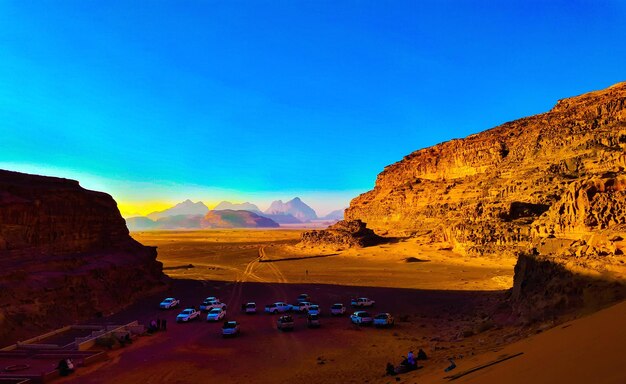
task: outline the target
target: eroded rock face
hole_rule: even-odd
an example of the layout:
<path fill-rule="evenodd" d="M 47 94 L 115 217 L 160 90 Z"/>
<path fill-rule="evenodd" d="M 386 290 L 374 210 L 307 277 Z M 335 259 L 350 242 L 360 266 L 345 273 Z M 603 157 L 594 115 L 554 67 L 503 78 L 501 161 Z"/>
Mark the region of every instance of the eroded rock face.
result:
<path fill-rule="evenodd" d="M 626 222 L 623 209 L 626 159 L 626 83 L 621 83 L 608 89 L 562 100 L 549 112 L 511 122 L 464 139 L 454 140 L 414 152 L 399 162 L 388 166 L 378 177 L 374 189 L 352 200 L 345 214 L 348 220 L 360 219 L 379 234 L 404 235 L 427 231 L 436 239 L 450 242 L 460 252 L 478 251 L 485 245 L 496 246 L 493 251 L 513 251 L 508 247 L 527 248 L 539 237 L 589 234 L 611 225 Z"/>
<path fill-rule="evenodd" d="M 370 229 L 366 227 L 366 224 L 359 220 L 347 221 L 342 220 L 332 225 L 324 230 L 313 230 L 304 232 L 301 236 L 300 246 L 328 246 L 337 249 L 344 249 L 348 248 L 369 246 L 381 243 L 383 239 L 377 235 Z"/>
<path fill-rule="evenodd" d="M 156 262 L 156 248 L 142 245 L 131 238 L 114 200 L 108 194 L 82 189 L 77 181 L 18 173 L 0 170 L 0 341 L 13 341 L 28 334 L 88 318 L 117 311 L 129 305 L 136 299 L 164 286 L 161 262 Z"/>
<path fill-rule="evenodd" d="M 604 245 L 591 245 L 600 233 L 610 232 L 614 239 L 626 237 L 623 228 L 626 218 L 626 83 L 620 83 L 607 89 L 562 100 L 549 112 L 510 122 L 484 132 L 416 151 L 386 168 L 378 175 L 374 189 L 353 199 L 345 215 L 347 220 L 362 220 L 378 234 L 400 236 L 428 233 L 432 241 L 449 243 L 457 252 L 467 255 L 509 255 L 513 257 L 521 251 L 528 255 L 533 248 L 557 266 L 585 274 L 604 273 L 607 265 L 611 266 L 605 280 L 624 280 L 626 271 L 619 266 L 626 263 L 619 241 L 606 241 Z M 555 240 L 566 240 L 568 245 L 555 246 Z M 545 268 L 529 268 L 540 275 Z M 607 254 L 615 259 L 609 262 Z"/>

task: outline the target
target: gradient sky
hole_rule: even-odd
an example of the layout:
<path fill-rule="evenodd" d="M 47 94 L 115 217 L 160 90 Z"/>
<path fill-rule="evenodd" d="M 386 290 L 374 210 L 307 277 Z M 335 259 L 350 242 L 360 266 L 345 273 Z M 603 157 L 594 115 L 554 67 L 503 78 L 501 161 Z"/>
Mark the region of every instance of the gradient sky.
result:
<path fill-rule="evenodd" d="M 0 1 L 0 168 L 75 178 L 85 187 L 112 193 L 124 214 L 143 213 L 189 198 L 214 204 L 223 199 L 254 202 L 265 208 L 272 199 L 289 199 L 297 195 L 321 213 L 347 206 L 350 198 L 373 187 L 376 176 L 387 165 L 420 148 L 487 129 L 507 121 L 549 110 L 558 99 L 600 89 L 626 79 L 626 1 L 293 1 L 4 1 Z"/>

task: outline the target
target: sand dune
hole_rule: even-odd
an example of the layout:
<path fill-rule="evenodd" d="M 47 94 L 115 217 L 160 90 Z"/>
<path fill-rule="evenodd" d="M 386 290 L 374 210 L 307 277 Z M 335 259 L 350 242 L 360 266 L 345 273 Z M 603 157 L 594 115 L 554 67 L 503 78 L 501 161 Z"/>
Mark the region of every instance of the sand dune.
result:
<path fill-rule="evenodd" d="M 473 368 L 496 360 L 502 356 L 524 353 L 518 356 L 453 380 L 458 383 L 501 384 L 499 383 L 520 384 L 588 383 L 619 384 L 626 383 L 626 372 L 623 368 L 626 358 L 626 301 L 591 315 L 563 324 L 536 335 L 488 353 L 473 357 L 456 361 L 457 368 L 447 374 L 443 373 L 443 366 L 434 372 L 409 374 L 402 378 L 408 382 L 433 383 L 448 382 L 447 376 L 458 375 Z"/>

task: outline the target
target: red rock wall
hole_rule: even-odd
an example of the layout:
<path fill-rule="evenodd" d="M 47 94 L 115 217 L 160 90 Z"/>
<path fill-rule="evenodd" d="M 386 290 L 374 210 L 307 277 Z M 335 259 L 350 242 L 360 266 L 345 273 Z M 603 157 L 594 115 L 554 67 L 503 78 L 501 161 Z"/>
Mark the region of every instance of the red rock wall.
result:
<path fill-rule="evenodd" d="M 156 248 L 141 245 L 130 237 L 124 221 L 113 198 L 107 194 L 83 189 L 77 181 L 24 174 L 0 170 L 0 341 L 9 342 L 34 332 L 103 314 L 107 314 L 120 310 L 147 293 L 164 287 L 161 263 L 156 261 Z"/>

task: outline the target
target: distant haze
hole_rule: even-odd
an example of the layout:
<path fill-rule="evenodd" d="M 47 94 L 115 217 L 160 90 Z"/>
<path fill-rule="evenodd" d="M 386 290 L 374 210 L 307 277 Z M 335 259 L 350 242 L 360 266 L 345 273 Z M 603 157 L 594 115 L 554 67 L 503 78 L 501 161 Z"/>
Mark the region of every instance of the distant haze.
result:
<path fill-rule="evenodd" d="M 233 203 L 226 201 L 222 201 L 216 207 L 212 208 L 217 211 L 222 210 L 244 210 L 252 212 L 261 213 L 261 210 L 254 204 L 248 202 L 242 203 Z"/>
<path fill-rule="evenodd" d="M 312 220 L 317 219 L 317 215 L 315 211 L 301 200 L 301 199 L 297 197 L 285 203 L 280 200 L 274 201 L 270 206 L 264 213 L 271 214 L 289 214 L 293 216 L 302 222 L 306 222 Z"/>
<path fill-rule="evenodd" d="M 204 215 L 209 211 L 208 207 L 201 202 L 194 203 L 190 200 L 186 200 L 183 202 L 178 204 L 173 207 L 163 211 L 153 212 L 147 215 L 148 218 L 155 221 L 161 218 L 165 217 L 181 215 Z"/>
<path fill-rule="evenodd" d="M 323 217 L 319 217 L 314 210 L 297 196 L 289 201 L 275 200 L 265 212 L 260 211 L 257 205 L 249 202 L 243 203 L 232 203 L 228 201 L 222 201 L 211 210 L 201 201 L 194 202 L 189 199 L 162 210 L 153 212 L 145 216 L 137 215 L 127 216 L 126 220 L 129 230 L 136 231 L 159 229 L 229 228 L 272 227 L 277 227 L 282 224 L 306 224 L 318 219 L 337 221 L 343 219 L 343 210 L 333 211 Z"/>

